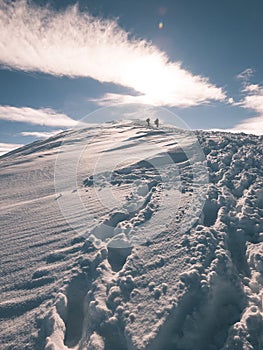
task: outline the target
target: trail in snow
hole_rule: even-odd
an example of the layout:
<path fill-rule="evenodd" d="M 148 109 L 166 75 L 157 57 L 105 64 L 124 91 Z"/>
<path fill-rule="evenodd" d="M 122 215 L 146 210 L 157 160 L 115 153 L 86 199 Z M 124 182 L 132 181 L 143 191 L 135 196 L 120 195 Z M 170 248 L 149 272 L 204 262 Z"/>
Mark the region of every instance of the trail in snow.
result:
<path fill-rule="evenodd" d="M 3 349 L 36 349 L 157 350 L 261 349 L 263 345 L 262 277 L 263 269 L 263 233 L 262 138 L 251 135 L 196 131 L 205 158 L 198 151 L 196 140 L 191 133 L 170 127 L 164 127 L 159 130 L 146 129 L 138 122 L 120 122 L 65 132 L 46 141 L 40 141 L 0 158 L 1 184 L 1 274 L 0 331 Z"/>

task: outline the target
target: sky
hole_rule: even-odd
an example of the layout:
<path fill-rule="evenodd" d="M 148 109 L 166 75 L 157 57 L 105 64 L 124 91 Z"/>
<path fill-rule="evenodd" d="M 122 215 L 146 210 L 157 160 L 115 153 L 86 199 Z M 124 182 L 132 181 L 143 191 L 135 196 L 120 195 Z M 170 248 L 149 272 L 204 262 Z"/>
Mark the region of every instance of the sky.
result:
<path fill-rule="evenodd" d="M 121 103 L 141 103 L 166 108 L 177 115 L 192 129 L 239 131 L 248 133 L 263 134 L 263 2 L 259 0 L 150 0 L 99 0 L 61 1 L 57 0 L 13 1 L 0 0 L 0 154 L 33 141 L 46 138 L 68 128 L 73 128 L 80 119 L 102 107 L 108 107 Z"/>

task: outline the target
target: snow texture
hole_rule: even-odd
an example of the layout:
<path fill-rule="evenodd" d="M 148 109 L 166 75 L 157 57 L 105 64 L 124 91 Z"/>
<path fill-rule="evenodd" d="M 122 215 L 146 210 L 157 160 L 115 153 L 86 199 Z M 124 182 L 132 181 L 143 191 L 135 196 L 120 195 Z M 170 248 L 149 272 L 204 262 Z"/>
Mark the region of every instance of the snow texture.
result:
<path fill-rule="evenodd" d="M 263 185 L 262 166 L 263 161 L 262 138 L 252 135 L 197 131 L 196 135 L 207 159 L 190 159 L 181 148 L 182 141 L 191 150 L 187 131 L 162 126 L 159 130 L 146 129 L 140 122 L 119 122 L 64 132 L 45 141 L 38 141 L 0 157 L 1 201 L 1 253 L 0 348 L 4 350 L 38 349 L 53 350 L 79 349 L 86 350 L 233 350 L 263 349 Z M 57 154 L 66 134 L 69 147 L 83 141 L 90 143 L 88 152 L 79 163 L 78 180 L 72 188 L 66 188 L 67 176 L 62 177 L 59 192 L 54 190 L 54 170 Z M 109 174 L 102 168 L 94 177 L 89 167 L 97 154 L 105 161 L 113 164 L 114 170 Z M 131 154 L 140 153 L 140 161 L 128 158 L 116 169 L 114 157 L 123 150 Z M 202 211 L 198 212 L 198 199 L 193 176 L 199 179 L 199 192 L 203 197 Z M 169 197 L 165 211 L 160 211 L 162 191 Z M 74 200 L 65 201 L 75 193 L 82 199 L 83 211 Z M 203 181 L 205 176 L 198 164 L 207 165 L 209 176 L 208 182 Z M 167 163 L 164 150 L 176 165 L 174 172 Z M 173 185 L 162 186 L 161 180 L 167 178 L 173 180 Z M 107 192 L 109 182 L 115 197 L 110 199 Z M 162 178 L 154 166 L 148 164 L 158 164 L 162 170 Z M 149 152 L 148 143 L 154 144 L 154 152 Z M 196 175 L 191 169 L 190 162 L 196 165 Z M 105 205 L 105 200 L 114 201 L 118 204 Z M 61 207 L 69 202 L 69 208 Z"/>

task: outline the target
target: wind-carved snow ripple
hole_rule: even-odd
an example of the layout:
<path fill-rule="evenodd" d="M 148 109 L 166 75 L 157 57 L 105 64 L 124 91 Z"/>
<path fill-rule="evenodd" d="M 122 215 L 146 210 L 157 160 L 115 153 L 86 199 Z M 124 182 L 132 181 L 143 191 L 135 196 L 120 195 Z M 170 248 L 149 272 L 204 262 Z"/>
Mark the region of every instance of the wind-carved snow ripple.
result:
<path fill-rule="evenodd" d="M 106 207 L 109 200 L 103 192 L 108 186 L 112 192 L 124 193 L 120 207 L 109 211 L 96 221 L 95 225 L 81 237 L 86 239 L 82 248 L 77 276 L 72 279 L 72 284 L 65 292 L 65 299 L 70 298 L 70 288 L 74 290 L 83 276 L 83 269 L 93 267 L 93 271 L 85 276 L 91 285 L 84 298 L 79 299 L 84 311 L 78 326 L 83 331 L 80 339 L 80 331 L 73 342 L 71 321 L 62 322 L 58 317 L 56 328 L 62 329 L 59 349 L 75 346 L 80 349 L 151 350 L 193 349 L 200 350 L 254 349 L 259 350 L 263 347 L 262 329 L 263 323 L 262 298 L 263 282 L 262 244 L 263 240 L 263 206 L 262 139 L 250 136 L 199 132 L 198 137 L 207 157 L 211 181 L 206 187 L 204 209 L 199 221 L 185 231 L 184 218 L 191 218 L 187 211 L 188 206 L 192 213 L 195 184 L 193 170 L 184 159 L 177 163 L 177 176 L 180 181 L 180 202 L 173 221 L 168 221 L 169 226 L 158 234 L 148 235 L 140 247 L 131 244 L 132 230 L 151 221 L 147 208 L 158 209 L 158 197 L 163 190 L 164 183 L 157 168 L 144 161 L 125 164 L 109 172 L 98 171 L 96 176 L 85 177 L 84 188 L 90 196 L 97 188 L 98 196 Z M 48 345 L 58 340 L 51 334 Z M 130 205 L 130 210 L 125 208 Z"/>
<path fill-rule="evenodd" d="M 185 194 L 191 192 L 192 197 L 188 196 L 189 210 L 185 213 L 183 223 L 180 228 L 182 233 L 187 231 L 194 223 L 202 211 L 208 180 L 208 175 L 204 155 L 198 143 L 195 135 L 189 131 L 170 128 L 166 131 L 152 130 L 146 130 L 142 132 L 141 127 L 135 123 L 127 132 L 128 138 L 122 130 L 121 140 L 113 143 L 112 147 L 100 150 L 93 156 L 84 155 L 86 145 L 81 143 L 71 149 L 72 142 L 66 140 L 62 154 L 58 158 L 55 170 L 55 182 L 59 205 L 63 214 L 73 228 L 86 237 L 93 235 L 103 240 L 112 247 L 121 248 L 143 244 L 166 230 L 169 225 L 175 218 L 182 201 L 185 202 Z M 75 190 L 78 165 L 83 160 L 76 160 L 76 158 L 87 157 L 91 164 L 89 168 L 90 176 L 82 181 L 91 199 L 84 204 L 79 190 Z M 86 211 L 87 230 L 80 232 L 75 224 L 75 216 Z M 100 206 L 100 211 L 105 213 L 94 223 L 94 214 L 92 214 L 92 207 L 95 200 Z M 165 134 L 171 140 L 182 140 L 182 145 L 178 142 L 160 142 L 158 138 L 163 139 Z M 67 157 L 71 152 L 73 159 Z M 120 199 L 122 191 L 125 195 Z M 65 177 L 69 180 L 65 184 Z"/>
<path fill-rule="evenodd" d="M 96 156 L 88 154 L 86 163 L 92 163 L 89 169 L 90 176 L 83 179 L 84 170 L 81 175 L 84 187 L 76 188 L 80 183 L 76 177 L 78 166 L 86 146 L 86 140 L 75 149 L 72 141 L 68 140 L 56 164 L 56 180 L 57 202 L 71 226 L 75 229 L 74 222 L 75 216 L 86 210 L 87 228 L 85 232 L 76 230 L 81 237 L 86 238 L 83 247 L 79 271 L 70 283 L 68 289 L 63 291 L 67 305 L 64 312 L 67 316 L 57 310 L 58 316 L 50 316 L 54 321 L 54 328 L 59 327 L 61 331 L 59 343 L 61 348 L 78 346 L 82 349 L 82 342 L 87 342 L 92 350 L 92 343 L 100 344 L 102 349 L 126 349 L 127 343 L 121 325 L 114 325 L 115 316 L 111 319 L 115 312 L 120 313 L 120 309 L 114 300 L 116 295 L 128 302 L 132 295 L 134 287 L 133 277 L 128 275 L 124 280 L 119 278 L 129 261 L 129 257 L 134 258 L 133 248 L 139 245 L 150 246 L 158 236 L 170 235 L 171 228 L 176 222 L 176 235 L 184 234 L 197 221 L 205 200 L 208 177 L 204 156 L 195 136 L 191 132 L 171 127 L 164 130 L 148 130 L 132 121 L 125 127 L 120 123 L 121 140 L 112 142 L 112 147 L 99 146 Z M 68 312 L 75 308 L 72 296 L 82 284 L 83 268 L 86 264 L 93 267 L 93 272 L 85 276 L 86 284 L 90 286 L 90 290 L 78 297 L 77 311 L 81 307 L 85 311 L 78 321 L 78 332 L 74 327 L 74 312 Z M 113 132 L 119 137 L 116 127 L 105 128 L 106 137 L 103 133 L 91 141 L 100 144 Z M 94 217 L 91 207 L 97 199 L 96 209 L 103 214 L 93 220 L 94 224 L 90 225 Z M 46 349 L 58 342 L 53 339 L 53 330 L 48 337 Z M 96 259 L 91 258 L 89 250 L 91 245 L 97 249 Z M 84 209 L 79 196 L 80 192 L 83 197 L 90 198 L 85 204 L 88 209 Z M 164 266 L 161 259 L 157 266 Z M 118 287 L 115 291 L 114 285 L 117 280 Z M 156 291 L 156 301 L 158 296 Z"/>

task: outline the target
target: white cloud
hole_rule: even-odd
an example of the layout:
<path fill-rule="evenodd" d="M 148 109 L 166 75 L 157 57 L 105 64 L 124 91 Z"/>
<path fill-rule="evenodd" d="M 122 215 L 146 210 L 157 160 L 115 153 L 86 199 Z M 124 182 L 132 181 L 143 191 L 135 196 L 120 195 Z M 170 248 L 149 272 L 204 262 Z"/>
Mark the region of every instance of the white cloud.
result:
<path fill-rule="evenodd" d="M 242 92 L 256 92 L 260 91 L 260 86 L 257 84 L 248 84 L 247 86 L 246 84 L 242 90 Z"/>
<path fill-rule="evenodd" d="M 263 115 L 263 87 L 257 84 L 247 84 L 242 91 L 245 95 L 241 101 L 237 102 L 237 105 L 242 107 L 243 108 L 252 110 L 259 114 Z"/>
<path fill-rule="evenodd" d="M 63 131 L 62 129 L 58 130 L 54 130 L 49 132 L 41 132 L 35 131 L 37 132 L 31 131 L 26 131 L 19 133 L 23 136 L 28 136 L 35 137 L 41 139 L 45 139 L 54 136 L 59 133 Z"/>
<path fill-rule="evenodd" d="M 143 96 L 139 99 L 150 101 L 155 104 L 173 106 L 193 106 L 213 100 L 223 101 L 226 97 L 223 90 L 210 83 L 208 79 L 199 75 L 195 75 L 182 68 L 181 62 L 171 62 L 164 52 L 144 40 L 132 38 L 130 34 L 121 29 L 115 21 L 96 18 L 87 13 L 79 13 L 77 6 L 69 8 L 63 12 L 55 12 L 48 9 L 27 4 L 25 0 L 13 2 L 0 2 L 0 64 L 13 68 L 26 71 L 37 71 L 59 76 L 82 77 L 89 77 L 99 81 L 117 84 L 134 89 L 139 94 Z M 107 94 L 101 101 L 116 102 L 116 96 L 111 100 Z M 119 98 L 127 99 L 127 95 Z"/>
<path fill-rule="evenodd" d="M 43 109 L 35 109 L 27 107 L 0 106 L 0 120 L 14 121 L 39 125 L 46 126 L 72 127 L 78 122 L 74 120 L 64 114 L 58 113 L 56 111 L 47 108 Z"/>
<path fill-rule="evenodd" d="M 234 128 L 230 129 L 229 130 L 229 131 L 236 132 L 243 132 L 248 134 L 263 135 L 263 115 L 260 116 L 251 118 L 249 118 L 236 125 Z"/>
<path fill-rule="evenodd" d="M 240 104 L 243 108 L 250 109 L 262 114 L 263 116 L 263 87 L 262 87 L 260 88 L 259 88 L 255 91 L 252 90 L 252 93 L 248 94 L 240 103 Z"/>
<path fill-rule="evenodd" d="M 263 116 L 258 116 L 260 117 L 249 118 L 244 120 L 232 128 L 225 128 L 227 129 L 219 128 L 212 128 L 206 130 L 210 131 L 229 132 L 234 133 L 242 133 L 258 135 L 263 135 Z"/>
<path fill-rule="evenodd" d="M 236 77 L 236 78 L 241 80 L 248 81 L 254 74 L 254 70 L 252 68 L 248 68 L 238 74 Z"/>
<path fill-rule="evenodd" d="M 4 143 L 0 143 L 0 156 L 6 153 L 10 152 L 10 151 L 23 146 L 23 144 L 16 144 Z"/>
<path fill-rule="evenodd" d="M 108 93 L 103 96 L 103 97 L 95 99 L 89 99 L 89 101 L 94 102 L 101 106 L 109 106 L 116 103 L 117 104 L 130 104 L 134 103 L 143 104 L 156 105 L 163 104 L 159 101 L 154 99 L 149 96 L 145 95 L 132 95 L 120 94 L 112 93 Z"/>
<path fill-rule="evenodd" d="M 231 131 L 236 131 L 255 134 L 258 135 L 263 135 L 263 87 L 257 84 L 247 84 L 242 91 L 247 95 L 241 100 L 235 104 L 242 107 L 242 108 L 250 110 L 255 112 L 256 116 L 246 119 L 235 126 Z"/>

